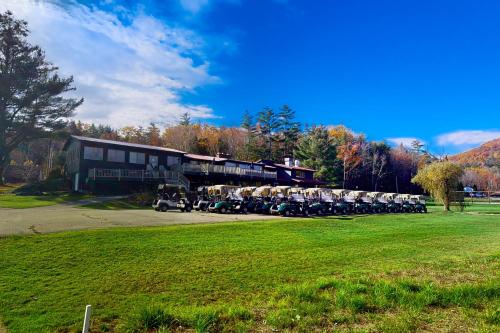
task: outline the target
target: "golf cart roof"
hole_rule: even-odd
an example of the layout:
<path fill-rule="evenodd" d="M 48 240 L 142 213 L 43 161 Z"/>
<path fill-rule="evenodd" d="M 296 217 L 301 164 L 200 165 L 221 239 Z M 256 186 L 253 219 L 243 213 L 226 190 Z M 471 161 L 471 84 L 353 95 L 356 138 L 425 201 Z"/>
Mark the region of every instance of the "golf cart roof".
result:
<path fill-rule="evenodd" d="M 264 186 L 257 187 L 254 191 L 253 190 L 252 196 L 256 197 L 261 196 L 268 196 L 272 187 L 268 185 Z"/>
<path fill-rule="evenodd" d="M 368 197 L 373 198 L 378 198 L 380 197 L 385 193 L 381 192 L 368 192 L 367 195 Z"/>
<path fill-rule="evenodd" d="M 410 194 L 399 194 L 398 193 L 397 198 L 404 200 L 409 200 L 411 196 Z"/>
<path fill-rule="evenodd" d="M 363 191 L 350 191 L 348 195 L 348 196 L 358 198 L 362 198 L 360 197 L 367 196 L 365 195 L 369 192 Z"/>
<path fill-rule="evenodd" d="M 302 193 L 305 189 L 301 187 L 290 187 L 289 192 L 290 193 L 295 194 L 295 193 L 299 194 L 297 193 Z"/>
<path fill-rule="evenodd" d="M 411 194 L 410 199 L 421 200 L 425 199 L 424 198 L 424 196 L 422 195 L 412 195 Z"/>
<path fill-rule="evenodd" d="M 180 185 L 168 184 L 159 184 L 158 187 L 158 189 L 173 188 L 180 189 L 184 187 Z"/>
<path fill-rule="evenodd" d="M 290 186 L 275 186 L 270 189 L 270 191 L 272 195 L 281 194 L 286 195 L 288 191 L 290 188 Z"/>
<path fill-rule="evenodd" d="M 349 190 L 343 189 L 332 189 L 331 192 L 334 196 L 339 197 L 343 197 L 348 191 Z"/>

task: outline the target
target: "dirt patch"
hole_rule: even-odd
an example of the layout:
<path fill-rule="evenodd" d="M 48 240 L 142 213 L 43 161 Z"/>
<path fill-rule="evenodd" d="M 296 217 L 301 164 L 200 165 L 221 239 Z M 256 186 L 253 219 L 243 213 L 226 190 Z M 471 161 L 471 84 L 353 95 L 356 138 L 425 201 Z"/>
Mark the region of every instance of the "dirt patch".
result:
<path fill-rule="evenodd" d="M 281 218 L 271 216 L 252 214 L 220 214 L 201 212 L 182 213 L 177 211 L 157 212 L 153 210 L 108 210 L 84 209 L 66 205 L 56 205 L 52 206 L 24 209 L 14 209 L 0 208 L 0 236 L 20 234 L 34 234 L 76 230 L 116 227 L 137 226 L 157 226 L 181 224 L 189 224 L 254 221 Z"/>

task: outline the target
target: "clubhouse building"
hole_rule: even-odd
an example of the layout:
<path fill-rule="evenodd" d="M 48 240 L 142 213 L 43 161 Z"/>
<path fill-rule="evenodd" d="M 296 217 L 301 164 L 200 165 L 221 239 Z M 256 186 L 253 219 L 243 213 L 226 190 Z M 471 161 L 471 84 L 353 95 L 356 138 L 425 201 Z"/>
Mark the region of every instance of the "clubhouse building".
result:
<path fill-rule="evenodd" d="M 66 157 L 65 172 L 72 182 L 74 191 L 86 190 L 96 192 L 104 191 L 125 192 L 161 183 L 166 183 L 183 186 L 190 190 L 203 185 L 226 184 L 245 186 L 276 185 L 295 185 L 309 187 L 322 184 L 313 178 L 315 170 L 301 167 L 298 162 L 286 158 L 283 164 L 267 160 L 262 160 L 255 162 L 237 160 L 222 154 L 211 156 L 192 154 L 169 148 L 123 142 L 79 136 L 71 136 L 65 144 Z"/>

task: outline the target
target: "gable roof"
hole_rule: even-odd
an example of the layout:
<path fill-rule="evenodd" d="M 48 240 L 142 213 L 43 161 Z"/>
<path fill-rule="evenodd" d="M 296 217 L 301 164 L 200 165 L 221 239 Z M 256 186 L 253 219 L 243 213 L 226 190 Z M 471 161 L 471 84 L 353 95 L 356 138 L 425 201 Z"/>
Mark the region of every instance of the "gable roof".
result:
<path fill-rule="evenodd" d="M 161 147 L 149 145 L 139 144 L 132 143 L 112 140 L 100 139 L 88 137 L 72 135 L 71 138 L 81 141 L 86 142 L 90 142 L 116 145 L 129 147 L 136 148 L 146 149 L 159 151 L 179 153 L 180 154 L 185 154 L 185 152 L 178 150 L 170 148 Z"/>

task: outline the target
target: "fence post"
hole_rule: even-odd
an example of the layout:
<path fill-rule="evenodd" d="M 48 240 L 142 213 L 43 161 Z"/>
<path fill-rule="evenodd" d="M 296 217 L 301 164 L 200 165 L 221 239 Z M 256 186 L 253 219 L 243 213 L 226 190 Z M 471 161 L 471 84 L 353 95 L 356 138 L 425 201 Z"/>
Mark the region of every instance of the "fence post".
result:
<path fill-rule="evenodd" d="M 87 333 L 89 332 L 90 324 L 91 309 L 91 305 L 87 305 L 85 309 L 85 313 L 83 326 L 82 333 Z"/>

